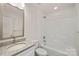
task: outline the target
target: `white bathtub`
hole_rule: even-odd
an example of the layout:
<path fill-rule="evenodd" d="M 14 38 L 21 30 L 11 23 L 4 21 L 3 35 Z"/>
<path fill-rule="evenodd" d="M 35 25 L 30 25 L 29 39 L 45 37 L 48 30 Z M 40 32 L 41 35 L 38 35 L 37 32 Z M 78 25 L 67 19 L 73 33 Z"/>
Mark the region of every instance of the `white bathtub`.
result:
<path fill-rule="evenodd" d="M 50 47 L 46 45 L 41 44 L 40 47 L 45 49 L 46 51 L 47 49 L 48 56 L 76 56 L 78 54 L 70 54 L 66 52 L 55 49 Z"/>

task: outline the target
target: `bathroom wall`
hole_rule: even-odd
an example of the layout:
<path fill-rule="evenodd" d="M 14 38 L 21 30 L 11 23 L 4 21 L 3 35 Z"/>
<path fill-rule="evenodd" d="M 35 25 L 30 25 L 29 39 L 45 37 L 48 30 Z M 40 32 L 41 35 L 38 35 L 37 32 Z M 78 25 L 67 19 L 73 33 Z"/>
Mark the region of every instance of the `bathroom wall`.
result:
<path fill-rule="evenodd" d="M 2 27 L 2 23 L 3 21 L 2 22 L 3 17 L 2 16 L 2 12 L 1 8 L 2 8 L 0 3 L 0 41 L 2 38 L 2 29 L 3 31 Z"/>
<path fill-rule="evenodd" d="M 25 27 L 24 25 L 25 29 L 24 28 L 25 32 L 26 33 L 24 33 L 27 40 L 36 41 L 40 40 L 40 19 L 39 21 L 40 16 L 39 18 L 38 16 L 40 12 L 38 12 L 38 10 L 36 6 L 37 5 L 35 5 L 31 3 L 32 4 L 27 3 L 26 5 L 25 3 L 25 10 L 24 8 L 25 12 L 24 10 L 25 14 L 25 22 L 24 20 L 25 24 Z"/>
<path fill-rule="evenodd" d="M 75 35 L 76 33 L 74 41 L 76 50 L 77 50 L 77 54 L 79 55 L 79 4 L 78 3 L 76 4 L 75 5 L 77 16 L 77 27 L 76 30 L 77 28 Z"/>
<path fill-rule="evenodd" d="M 58 50 L 66 52 L 72 54 L 76 54 L 76 50 L 74 46 L 74 42 L 76 29 L 77 21 L 77 16 L 75 6 L 75 4 L 63 4 L 65 3 L 61 4 L 56 4 L 52 3 L 54 4 L 26 4 L 25 13 L 25 35 L 28 40 L 33 40 L 31 41 L 36 40 L 41 40 L 39 39 L 43 40 L 41 41 L 46 40 L 46 44 L 50 47 L 55 48 L 53 49 L 58 49 Z M 58 9 L 55 9 L 55 7 L 58 7 Z M 42 38 L 46 37 L 45 38 L 45 39 Z"/>
<path fill-rule="evenodd" d="M 76 25 L 77 21 L 76 16 L 77 16 L 75 10 L 75 4 L 48 4 L 50 5 L 46 4 L 42 4 L 41 7 L 42 10 L 41 10 L 44 16 L 46 16 L 46 19 L 42 19 L 44 20 L 42 24 L 43 24 L 42 27 L 42 37 L 45 36 L 46 37 L 47 45 L 53 48 L 57 49 L 61 51 L 67 52 L 73 54 L 75 54 L 76 51 L 74 45 L 75 33 L 76 29 Z M 57 7 L 59 8 L 56 10 L 54 10 L 55 5 Z"/>

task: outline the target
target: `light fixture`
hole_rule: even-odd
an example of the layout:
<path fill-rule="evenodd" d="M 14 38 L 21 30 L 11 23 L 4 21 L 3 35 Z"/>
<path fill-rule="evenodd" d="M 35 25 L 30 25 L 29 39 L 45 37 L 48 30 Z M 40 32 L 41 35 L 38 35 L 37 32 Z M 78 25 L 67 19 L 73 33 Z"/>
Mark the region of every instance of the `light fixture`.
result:
<path fill-rule="evenodd" d="M 9 3 L 12 5 L 21 9 L 25 8 L 24 7 L 24 3 Z"/>
<path fill-rule="evenodd" d="M 59 8 L 56 6 L 52 9 L 57 10 Z"/>
<path fill-rule="evenodd" d="M 21 3 L 21 5 L 24 9 L 24 3 Z"/>

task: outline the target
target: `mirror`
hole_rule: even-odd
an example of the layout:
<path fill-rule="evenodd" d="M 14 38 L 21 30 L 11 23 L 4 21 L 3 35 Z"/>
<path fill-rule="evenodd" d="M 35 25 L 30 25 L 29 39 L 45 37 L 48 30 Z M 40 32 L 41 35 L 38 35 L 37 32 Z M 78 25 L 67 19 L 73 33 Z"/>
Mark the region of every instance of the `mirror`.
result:
<path fill-rule="evenodd" d="M 5 39 L 15 37 L 23 37 L 24 35 L 24 12 L 22 7 L 21 7 L 20 3 L 17 3 L 13 5 L 13 4 L 4 3 L 2 6 L 3 18 L 3 39 Z"/>

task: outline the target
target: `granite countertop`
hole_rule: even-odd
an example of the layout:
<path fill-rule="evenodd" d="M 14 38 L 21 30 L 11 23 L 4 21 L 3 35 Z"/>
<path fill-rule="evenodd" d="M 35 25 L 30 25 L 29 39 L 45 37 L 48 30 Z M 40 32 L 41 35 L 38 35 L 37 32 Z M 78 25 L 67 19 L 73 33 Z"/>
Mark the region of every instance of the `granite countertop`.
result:
<path fill-rule="evenodd" d="M 0 47 L 0 55 L 3 56 L 11 56 L 23 50 L 35 45 L 37 41 L 32 41 L 34 42 L 28 41 L 21 41 L 23 42 L 14 43 L 6 46 Z M 17 44 L 21 44 L 19 43 L 25 43 L 25 46 L 24 47 L 17 50 L 12 51 L 8 51 L 8 48 L 11 46 L 13 46 Z"/>

